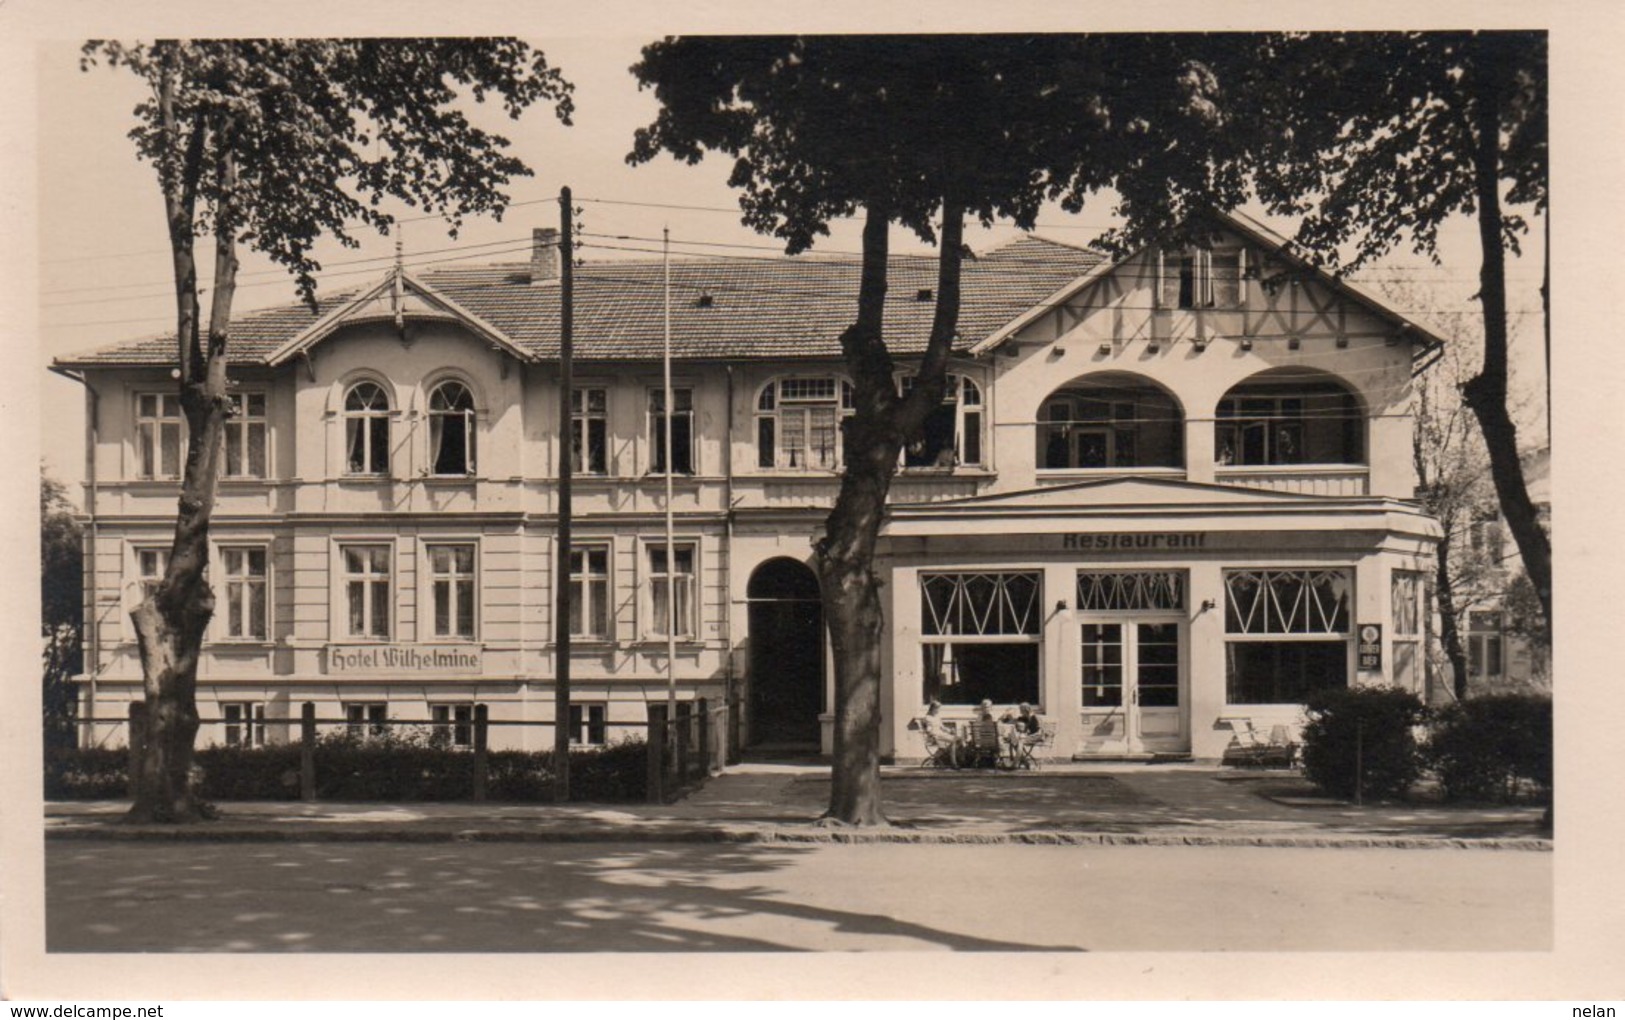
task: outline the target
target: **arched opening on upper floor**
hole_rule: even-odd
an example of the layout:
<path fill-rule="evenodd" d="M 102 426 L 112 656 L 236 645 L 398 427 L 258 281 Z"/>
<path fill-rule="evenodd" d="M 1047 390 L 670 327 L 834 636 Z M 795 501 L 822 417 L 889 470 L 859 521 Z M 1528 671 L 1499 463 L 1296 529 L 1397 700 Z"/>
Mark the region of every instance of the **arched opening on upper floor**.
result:
<path fill-rule="evenodd" d="M 1184 466 L 1184 412 L 1178 400 L 1159 384 L 1134 372 L 1097 372 L 1073 379 L 1050 393 L 1040 405 L 1037 433 L 1037 465 L 1040 470 L 1095 469 L 1180 468 Z"/>
<path fill-rule="evenodd" d="M 1315 464 L 1366 464 L 1366 415 L 1360 398 L 1336 376 L 1318 369 L 1286 366 L 1261 371 L 1226 391 L 1215 411 L 1215 462 L 1222 466 L 1281 466 Z"/>

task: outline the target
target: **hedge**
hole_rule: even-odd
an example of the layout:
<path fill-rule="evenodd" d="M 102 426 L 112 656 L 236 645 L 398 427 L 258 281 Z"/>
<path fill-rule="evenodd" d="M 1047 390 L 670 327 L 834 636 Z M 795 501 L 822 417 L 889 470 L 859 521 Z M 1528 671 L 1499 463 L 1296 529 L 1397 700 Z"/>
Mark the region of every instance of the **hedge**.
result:
<path fill-rule="evenodd" d="M 1549 799 L 1552 785 L 1553 752 L 1552 705 L 1548 697 L 1528 694 L 1504 694 L 1473 698 L 1436 711 L 1429 738 L 1423 749 L 1423 759 L 1438 780 L 1447 800 L 1512 800 L 1531 788 L 1538 795 Z"/>
<path fill-rule="evenodd" d="M 473 756 L 469 751 L 442 747 L 409 730 L 362 739 L 337 732 L 318 739 L 315 751 L 316 793 L 318 800 L 372 802 L 456 801 L 473 799 Z M 194 755 L 202 797 L 207 800 L 298 800 L 300 796 L 300 749 L 295 743 L 256 747 L 205 746 Z M 599 748 L 571 751 L 571 798 L 576 801 L 629 802 L 645 800 L 647 757 L 644 741 L 636 738 Z M 69 749 L 46 752 L 45 795 L 48 800 L 119 799 L 128 796 L 127 753 L 124 749 Z M 493 751 L 487 753 L 487 798 L 493 801 L 541 802 L 552 801 L 553 752 Z"/>
<path fill-rule="evenodd" d="M 1402 796 L 1421 774 L 1421 759 L 1413 730 L 1426 718 L 1426 710 L 1415 694 L 1397 687 L 1330 688 L 1312 693 L 1305 706 L 1308 722 L 1302 734 L 1304 775 L 1319 788 L 1337 797 L 1354 797 L 1359 792 L 1375 798 Z"/>

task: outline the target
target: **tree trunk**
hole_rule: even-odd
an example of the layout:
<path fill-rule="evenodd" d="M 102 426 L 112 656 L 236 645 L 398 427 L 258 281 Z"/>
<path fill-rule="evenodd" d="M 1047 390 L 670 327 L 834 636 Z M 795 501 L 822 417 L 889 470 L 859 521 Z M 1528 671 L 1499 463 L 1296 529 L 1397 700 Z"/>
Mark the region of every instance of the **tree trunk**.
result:
<path fill-rule="evenodd" d="M 887 278 L 889 217 L 883 205 L 871 203 L 866 213 L 857 319 L 842 337 L 843 356 L 853 377 L 855 413 L 843 426 L 845 460 L 841 487 L 815 556 L 835 665 L 835 720 L 831 796 L 826 822 L 864 826 L 885 825 L 879 775 L 884 614 L 879 581 L 873 569 L 875 548 L 903 444 L 921 431 L 926 414 L 943 399 L 946 361 L 957 322 L 963 215 L 957 203 L 944 202 L 938 300 L 929 343 L 910 397 L 900 399 L 882 330 Z"/>
<path fill-rule="evenodd" d="M 1466 653 L 1462 644 L 1452 570 L 1450 564 L 1452 539 L 1448 529 L 1436 549 L 1435 589 L 1440 618 L 1440 640 L 1451 669 L 1453 691 L 1458 701 L 1468 696 L 1468 665 Z"/>
<path fill-rule="evenodd" d="M 1530 498 L 1519 457 L 1516 429 L 1507 408 L 1508 384 L 1508 338 L 1502 216 L 1499 196 L 1500 114 L 1493 44 L 1481 40 L 1477 63 L 1475 198 L 1482 253 L 1480 298 L 1484 323 L 1484 361 L 1481 371 L 1463 387 L 1465 400 L 1479 421 L 1490 460 L 1491 475 L 1502 512 L 1536 591 L 1547 625 L 1551 626 L 1551 544 Z"/>

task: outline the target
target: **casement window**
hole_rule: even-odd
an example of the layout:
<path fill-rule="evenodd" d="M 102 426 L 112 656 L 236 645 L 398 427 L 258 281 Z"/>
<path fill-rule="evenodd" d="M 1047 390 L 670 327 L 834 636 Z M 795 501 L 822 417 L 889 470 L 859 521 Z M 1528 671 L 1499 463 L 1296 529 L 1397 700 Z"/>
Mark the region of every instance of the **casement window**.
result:
<path fill-rule="evenodd" d="M 156 480 L 180 478 L 183 464 L 185 427 L 178 394 L 144 393 L 136 396 L 137 469 L 140 478 Z"/>
<path fill-rule="evenodd" d="M 670 417 L 672 433 L 672 474 L 695 475 L 693 390 L 686 388 L 673 388 L 673 408 Z M 664 412 L 665 391 L 663 387 L 649 390 L 647 435 L 650 444 L 652 472 L 656 474 L 666 474 L 665 432 L 667 417 Z"/>
<path fill-rule="evenodd" d="M 1057 390 L 1044 401 L 1038 435 L 1037 465 L 1046 470 L 1162 467 L 1175 468 L 1183 466 L 1183 414 L 1171 396 L 1155 387 L 1126 380 L 1116 385 L 1106 380 Z"/>
<path fill-rule="evenodd" d="M 472 747 L 474 743 L 475 706 L 471 703 L 435 704 L 431 706 L 432 733 L 431 738 L 435 743 L 458 747 Z"/>
<path fill-rule="evenodd" d="M 1347 569 L 1245 569 L 1224 572 L 1226 602 L 1227 704 L 1300 704 L 1315 690 L 1348 685 L 1352 577 Z"/>
<path fill-rule="evenodd" d="M 345 400 L 346 473 L 354 475 L 385 475 L 390 470 L 390 423 L 391 411 L 388 396 L 380 386 L 371 382 L 362 382 L 351 388 Z"/>
<path fill-rule="evenodd" d="M 345 719 L 347 736 L 355 739 L 387 735 L 389 729 L 387 703 L 381 702 L 345 702 L 342 706 Z"/>
<path fill-rule="evenodd" d="M 803 470 L 837 470 L 842 462 L 841 421 L 853 413 L 852 385 L 833 377 L 778 379 L 764 387 L 758 398 L 756 415 L 758 467 Z"/>
<path fill-rule="evenodd" d="M 438 476 L 464 476 L 474 474 L 476 469 L 476 413 L 472 395 L 467 386 L 457 380 L 440 383 L 431 393 L 429 403 L 429 436 L 431 473 Z"/>
<path fill-rule="evenodd" d="M 668 610 L 674 627 L 672 633 L 679 639 L 693 639 L 697 632 L 696 564 L 697 550 L 693 542 L 676 542 L 669 557 L 665 543 L 648 543 L 645 548 L 649 582 L 647 588 L 649 595 L 647 623 L 644 629 L 648 635 L 667 636 Z"/>
<path fill-rule="evenodd" d="M 434 543 L 425 546 L 429 567 L 434 638 L 472 640 L 476 635 L 477 614 L 476 605 L 475 545 L 471 543 Z"/>
<path fill-rule="evenodd" d="M 1504 669 L 1504 618 L 1502 613 L 1491 611 L 1472 611 L 1467 614 L 1467 630 L 1466 639 L 1469 676 L 1474 679 L 1485 680 L 1497 680 L 1502 677 Z"/>
<path fill-rule="evenodd" d="M 585 544 L 572 544 L 569 581 L 571 590 L 569 613 L 569 627 L 571 636 L 589 639 L 607 639 L 610 631 L 611 579 L 611 547 L 606 544 Z"/>
<path fill-rule="evenodd" d="M 1487 511 L 1476 516 L 1469 526 L 1469 548 L 1474 555 L 1480 557 L 1492 568 L 1501 567 L 1505 552 L 1504 542 L 1505 537 L 1499 515 L 1494 511 Z"/>
<path fill-rule="evenodd" d="M 579 388 L 572 391 L 571 434 L 572 469 L 575 473 L 589 475 L 603 475 L 607 473 L 607 390 L 602 388 Z"/>
<path fill-rule="evenodd" d="M 225 745 L 237 747 L 260 747 L 265 745 L 265 707 L 262 703 L 242 701 L 223 703 L 221 707 L 224 724 Z"/>
<path fill-rule="evenodd" d="M 225 456 L 223 464 L 224 476 L 228 478 L 262 478 L 266 476 L 267 449 L 267 435 L 266 397 L 264 393 L 249 392 L 231 394 L 227 397 L 229 412 L 225 425 Z"/>
<path fill-rule="evenodd" d="M 607 705 L 603 703 L 572 703 L 569 707 L 569 740 L 572 745 L 587 746 L 604 746 L 607 741 L 607 728 L 606 723 Z"/>
<path fill-rule="evenodd" d="M 921 574 L 921 641 L 924 675 L 923 700 L 937 699 L 944 704 L 974 705 L 987 698 L 997 704 L 1040 703 L 1040 659 L 1042 636 L 1042 577 L 1037 571 L 1007 571 L 999 572 L 927 572 Z"/>
<path fill-rule="evenodd" d="M 142 599 L 150 598 L 167 572 L 170 556 L 170 547 L 138 547 L 134 551 L 136 573 L 139 592 Z"/>
<path fill-rule="evenodd" d="M 1215 461 L 1221 466 L 1254 466 L 1309 464 L 1363 464 L 1363 418 L 1353 396 L 1336 383 L 1320 383 L 1289 387 L 1266 384 L 1244 384 L 1233 389 L 1218 404 L 1215 426 Z"/>
<path fill-rule="evenodd" d="M 231 639 L 265 640 L 268 633 L 268 555 L 265 546 L 222 546 L 220 552 L 224 581 L 226 636 Z"/>
<path fill-rule="evenodd" d="M 971 378 L 949 373 L 942 403 L 926 418 L 921 438 L 905 447 L 902 454 L 904 468 L 950 468 L 957 465 L 980 466 L 983 460 L 983 403 L 980 389 Z M 905 395 L 913 390 L 917 376 L 908 375 L 901 378 L 901 389 Z"/>
<path fill-rule="evenodd" d="M 386 544 L 348 544 L 340 547 L 343 572 L 343 588 L 346 607 L 346 636 L 353 638 L 387 639 L 391 636 L 392 586 L 392 548 Z"/>
<path fill-rule="evenodd" d="M 1242 283 L 1245 261 L 1243 252 L 1238 249 L 1191 249 L 1183 252 L 1163 252 L 1159 258 L 1160 272 L 1157 303 L 1159 307 L 1186 309 L 1211 308 L 1227 309 L 1239 307 L 1242 302 Z"/>

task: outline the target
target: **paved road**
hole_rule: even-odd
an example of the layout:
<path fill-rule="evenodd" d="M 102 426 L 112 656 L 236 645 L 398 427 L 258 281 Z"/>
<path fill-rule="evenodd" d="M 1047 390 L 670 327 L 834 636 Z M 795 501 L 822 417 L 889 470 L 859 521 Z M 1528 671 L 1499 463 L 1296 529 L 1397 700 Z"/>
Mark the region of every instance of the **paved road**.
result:
<path fill-rule="evenodd" d="M 438 844 L 55 843 L 47 846 L 47 948 L 61 951 L 449 951 L 1116 950 L 1545 950 L 1551 947 L 1552 854 L 1507 851 L 1169 847 L 1075 847 L 972 845 Z"/>

